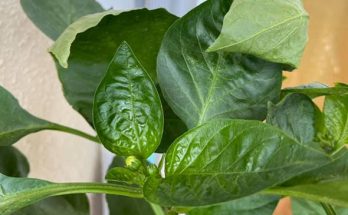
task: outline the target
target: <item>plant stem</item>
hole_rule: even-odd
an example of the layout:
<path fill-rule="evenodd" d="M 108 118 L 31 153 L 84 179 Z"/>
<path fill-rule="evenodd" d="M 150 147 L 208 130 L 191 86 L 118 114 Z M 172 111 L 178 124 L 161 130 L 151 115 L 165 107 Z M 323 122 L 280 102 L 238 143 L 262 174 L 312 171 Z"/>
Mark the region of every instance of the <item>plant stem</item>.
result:
<path fill-rule="evenodd" d="M 70 194 L 89 193 L 98 193 L 102 194 L 119 195 L 135 198 L 143 198 L 143 196 L 142 189 L 133 187 L 129 187 L 127 186 L 114 184 L 100 183 L 63 183 L 58 185 L 56 190 L 60 190 L 53 195 L 60 195 Z"/>
<path fill-rule="evenodd" d="M 155 215 L 165 215 L 165 213 L 162 208 L 162 207 L 156 204 L 150 203 L 151 206 L 153 210 Z"/>
<path fill-rule="evenodd" d="M 319 204 L 321 204 L 327 215 L 336 215 L 336 213 L 334 209 L 330 204 L 320 202 L 322 203 Z"/>
<path fill-rule="evenodd" d="M 79 136 L 92 141 L 97 143 L 100 144 L 98 137 L 94 136 L 91 135 L 79 130 L 65 126 L 58 124 L 53 124 L 51 128 L 51 130 L 55 130 L 64 132 L 69 133 L 74 135 Z"/>
<path fill-rule="evenodd" d="M 138 188 L 121 185 L 114 184 L 96 183 L 61 183 L 59 184 L 47 184 L 46 186 L 35 188 L 32 190 L 25 191 L 18 193 L 15 195 L 10 195 L 2 197 L 0 204 L 0 213 L 3 215 L 8 215 L 24 207 L 35 203 L 39 201 L 53 196 L 57 196 L 70 194 L 93 193 L 107 194 L 116 195 L 120 195 L 135 198 L 143 198 L 142 189 Z"/>

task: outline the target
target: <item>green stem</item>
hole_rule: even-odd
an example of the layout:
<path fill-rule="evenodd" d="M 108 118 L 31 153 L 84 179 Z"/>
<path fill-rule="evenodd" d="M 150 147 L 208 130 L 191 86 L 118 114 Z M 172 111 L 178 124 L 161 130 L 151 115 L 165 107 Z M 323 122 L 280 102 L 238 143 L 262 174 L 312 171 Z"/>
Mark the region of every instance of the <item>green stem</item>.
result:
<path fill-rule="evenodd" d="M 162 208 L 162 207 L 156 204 L 150 203 L 151 206 L 153 210 L 155 215 L 165 215 L 165 213 Z"/>
<path fill-rule="evenodd" d="M 51 130 L 55 130 L 64 132 L 69 133 L 74 135 L 79 136 L 92 141 L 97 143 L 100 144 L 98 137 L 94 136 L 91 135 L 79 130 L 65 126 L 58 124 L 53 124 L 51 128 Z"/>
<path fill-rule="evenodd" d="M 97 183 L 63 183 L 57 185 L 57 191 L 55 195 L 77 194 L 84 193 L 97 193 L 102 194 L 119 195 L 126 196 L 134 198 L 143 198 L 142 189 L 138 188 L 120 185 L 115 184 Z"/>
<path fill-rule="evenodd" d="M 104 194 L 119 195 L 135 198 L 143 198 L 142 189 L 138 188 L 130 187 L 122 185 L 99 183 L 62 183 L 58 184 L 49 184 L 45 186 L 36 188 L 26 191 L 21 192 L 14 194 L 10 194 L 3 196 L 0 202 L 0 215 L 8 215 L 22 208 L 35 203 L 41 200 L 45 199 L 49 197 L 56 196 L 71 194 L 92 193 Z"/>
<path fill-rule="evenodd" d="M 319 204 L 321 204 L 327 215 L 336 215 L 336 213 L 334 209 L 330 204 L 320 202 L 322 203 Z"/>

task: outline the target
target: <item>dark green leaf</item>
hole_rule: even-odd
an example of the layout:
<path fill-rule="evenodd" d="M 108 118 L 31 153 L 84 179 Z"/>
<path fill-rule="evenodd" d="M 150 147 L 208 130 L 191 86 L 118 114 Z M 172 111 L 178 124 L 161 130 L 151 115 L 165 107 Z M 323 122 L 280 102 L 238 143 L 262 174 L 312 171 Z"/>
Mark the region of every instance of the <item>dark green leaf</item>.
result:
<path fill-rule="evenodd" d="M 95 27 L 92 27 L 89 19 L 85 17 L 70 26 L 67 30 L 58 40 L 51 49 L 52 54 L 65 66 L 70 65 L 66 70 L 57 64 L 59 76 L 62 83 L 66 99 L 74 108 L 86 118 L 88 122 L 92 125 L 92 116 L 93 98 L 95 91 L 106 72 L 108 66 L 114 55 L 115 51 L 122 41 L 128 42 L 151 77 L 155 82 L 156 74 L 156 60 L 159 48 L 164 34 L 168 28 L 177 18 L 163 9 L 151 10 L 142 9 L 132 11 L 124 12 L 118 15 L 109 15 L 101 14 L 99 23 L 97 22 Z M 95 21 L 95 16 L 94 14 L 91 19 Z M 78 25 L 79 29 L 75 30 Z"/>
<path fill-rule="evenodd" d="M 225 16 L 221 33 L 215 42 L 209 47 L 208 51 L 216 51 L 220 50 L 232 52 L 251 54 L 272 62 L 280 63 L 288 65 L 292 67 L 298 67 L 306 44 L 308 39 L 307 33 L 308 25 L 308 15 L 303 7 L 302 0 L 294 0 L 290 1 L 278 0 L 264 0 L 260 1 L 248 0 L 234 0 L 229 12 Z"/>
<path fill-rule="evenodd" d="M 189 211 L 188 215 L 256 215 L 254 214 L 261 215 L 271 215 L 275 209 L 279 200 L 279 197 L 273 197 L 258 195 L 252 195 L 254 196 L 245 197 L 241 199 L 228 202 L 217 205 L 207 207 L 197 208 Z"/>
<path fill-rule="evenodd" d="M 308 143 L 314 141 L 315 136 L 317 131 L 316 127 L 320 124 L 321 113 L 317 106 L 314 104 L 310 98 L 302 94 L 291 94 L 286 97 L 277 105 L 270 104 L 269 107 L 267 119 L 267 123 L 278 127 L 287 133 L 295 138 L 302 143 Z"/>
<path fill-rule="evenodd" d="M 306 200 L 302 199 L 293 198 L 291 199 L 292 209 L 292 214 L 295 215 L 327 215 L 325 212 L 325 211 L 320 203 Z M 348 215 L 348 209 L 345 208 L 335 207 L 334 208 L 337 213 L 337 215 Z"/>
<path fill-rule="evenodd" d="M 326 143 L 330 146 L 335 149 L 339 149 L 346 144 L 348 144 L 348 94 L 344 95 L 333 95 L 325 97 L 324 110 L 323 109 L 324 117 L 324 126 L 321 132 L 320 136 L 320 140 Z"/>
<path fill-rule="evenodd" d="M 59 184 L 37 179 L 7 177 L 7 176 L 0 174 L 0 215 L 9 215 L 27 206 L 49 197 L 62 195 L 84 193 L 104 193 L 118 195 L 125 195 L 131 197 L 138 198 L 142 197 L 142 192 L 140 189 L 114 184 L 86 183 Z M 84 204 L 82 199 L 72 204 Z M 66 201 L 64 200 L 51 200 L 54 201 Z M 39 209 L 41 206 L 37 206 Z"/>
<path fill-rule="evenodd" d="M 224 16 L 230 7 L 232 0 L 210 0 L 197 7 L 173 24 L 165 35 L 158 57 L 158 78 L 164 97 L 177 115 L 184 121 L 189 128 L 199 125 L 213 118 L 224 118 L 265 119 L 268 101 L 276 102 L 279 96 L 282 79 L 281 65 L 267 62 L 254 57 L 220 52 L 216 53 L 210 53 L 204 52 L 216 39 L 220 31 Z"/>
<path fill-rule="evenodd" d="M 72 23 L 82 16 L 89 14 L 103 11 L 100 5 L 93 0 L 60 0 L 56 1 L 46 0 L 20 0 L 23 9 L 28 16 L 35 25 L 49 37 L 55 41 L 61 33 Z"/>
<path fill-rule="evenodd" d="M 13 215 L 89 215 L 89 205 L 88 200 L 86 195 L 70 195 L 54 197 L 49 198 L 41 201 L 33 205 L 24 208 L 12 214 Z"/>
<path fill-rule="evenodd" d="M 109 208 L 110 214 L 111 215 L 155 215 L 154 211 L 149 203 L 142 199 L 137 199 L 121 196 L 107 195 L 107 200 Z"/>
<path fill-rule="evenodd" d="M 0 86 L 0 101 L 1 105 L 0 112 L 0 146 L 8 146 L 13 144 L 23 137 L 31 133 L 46 129 L 52 129 L 53 124 L 47 121 L 38 118 L 32 115 L 26 111 L 21 107 L 16 99 L 6 90 Z"/>
<path fill-rule="evenodd" d="M 11 146 L 1 146 L 0 149 L 0 173 L 13 177 L 26 177 L 28 174 L 30 169 L 29 164 L 26 158 L 20 151 L 15 148 Z"/>
<path fill-rule="evenodd" d="M 344 84 L 340 83 L 336 84 L 336 86 L 332 87 L 327 87 L 329 86 L 319 83 L 311 83 L 313 84 L 302 85 L 297 87 L 287 88 L 286 88 L 282 90 L 282 97 L 284 97 L 288 94 L 295 93 L 299 93 L 304 94 L 312 98 L 315 98 L 320 96 L 331 95 L 341 95 L 348 94 L 348 86 Z"/>
<path fill-rule="evenodd" d="M 97 89 L 95 97 L 93 110 L 94 122 L 98 136 L 105 147 L 109 150 L 121 156 L 129 156 L 134 155 L 143 158 L 147 158 L 156 150 L 160 143 L 163 131 L 163 112 L 159 96 L 155 86 L 151 79 L 134 54 L 128 44 L 124 42 L 120 46 L 111 62 L 107 72 L 104 78 Z"/>
<path fill-rule="evenodd" d="M 296 141 L 280 130 L 272 126 L 257 121 L 235 120 L 216 120 L 191 130 L 177 140 L 168 150 L 165 160 L 165 167 L 166 175 L 165 179 L 149 178 L 145 184 L 144 191 L 145 196 L 148 200 L 161 205 L 172 206 L 201 206 L 228 201 L 250 195 L 266 188 L 274 186 L 302 173 L 326 164 L 330 161 L 324 153 L 309 146 Z"/>
<path fill-rule="evenodd" d="M 163 97 L 159 87 L 156 89 L 158 90 L 160 95 L 163 108 L 164 116 L 164 128 L 161 143 L 156 152 L 163 153 L 165 153 L 169 147 L 175 140 L 177 138 L 187 131 L 187 127 L 185 124 L 173 111 Z"/>

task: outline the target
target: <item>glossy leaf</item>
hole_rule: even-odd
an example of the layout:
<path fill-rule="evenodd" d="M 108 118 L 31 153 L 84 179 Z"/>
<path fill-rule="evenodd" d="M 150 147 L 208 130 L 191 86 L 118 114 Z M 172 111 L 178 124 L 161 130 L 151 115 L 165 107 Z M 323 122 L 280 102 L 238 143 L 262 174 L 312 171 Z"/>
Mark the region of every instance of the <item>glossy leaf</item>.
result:
<path fill-rule="evenodd" d="M 166 179 L 149 178 L 145 184 L 144 194 L 147 199 L 157 204 L 169 206 L 201 206 L 224 202 L 250 195 L 266 188 L 282 183 L 290 178 L 329 162 L 327 156 L 322 152 L 302 143 L 296 141 L 280 130 L 272 126 L 256 121 L 234 120 L 215 120 L 193 129 L 182 136 L 169 148 L 165 160 Z"/>
<path fill-rule="evenodd" d="M 210 0 L 195 8 L 172 25 L 165 35 L 158 57 L 158 78 L 161 89 L 166 100 L 175 112 L 185 123 L 190 128 L 194 127 L 214 118 L 224 118 L 265 119 L 268 100 L 276 102 L 279 96 L 282 77 L 280 65 L 264 61 L 257 58 L 240 54 L 233 54 L 220 52 L 216 53 L 209 53 L 205 51 L 216 39 L 220 31 L 223 19 L 231 4 L 232 0 Z"/>
<path fill-rule="evenodd" d="M 333 95 L 325 97 L 324 110 L 323 109 L 324 117 L 324 121 L 325 127 L 321 133 L 320 140 L 325 142 L 330 145 L 335 149 L 339 149 L 346 144 L 348 144 L 348 94 L 344 95 Z"/>
<path fill-rule="evenodd" d="M 306 200 L 302 199 L 292 198 L 291 201 L 292 214 L 295 215 L 327 215 L 327 214 L 320 203 Z M 336 211 L 337 215 L 348 215 L 348 209 L 346 208 L 334 207 L 335 211 Z"/>
<path fill-rule="evenodd" d="M 155 82 L 156 72 L 156 60 L 159 48 L 164 34 L 168 28 L 177 18 L 163 9 L 150 10 L 144 9 L 140 9 L 121 13 L 118 15 L 106 15 L 102 17 L 95 27 L 91 27 L 89 18 L 83 18 L 72 25 L 65 31 L 50 50 L 53 55 L 60 61 L 63 66 L 68 65 L 67 69 L 62 68 L 57 62 L 57 67 L 60 80 L 62 83 L 65 96 L 69 103 L 81 114 L 85 117 L 88 122 L 92 125 L 92 116 L 93 98 L 96 90 L 107 70 L 108 66 L 114 55 L 115 51 L 122 41 L 128 42 L 151 77 Z M 83 32 L 76 31 L 75 25 L 84 30 Z"/>
<path fill-rule="evenodd" d="M 129 198 L 130 197 L 111 195 L 106 195 L 106 197 L 109 209 L 110 215 L 127 215 L 125 214 L 134 215 L 156 215 L 153 210 L 151 206 L 148 202 L 143 199 Z M 124 160 L 120 157 L 116 156 L 111 164 L 109 168 L 109 171 L 111 171 L 115 168 L 124 168 L 125 164 Z M 111 178 L 111 179 L 116 177 L 116 175 L 108 175 L 111 173 L 109 172 L 106 178 Z"/>
<path fill-rule="evenodd" d="M 278 0 L 264 0 L 260 1 L 248 0 L 234 0 L 229 12 L 225 16 L 221 33 L 215 42 L 209 47 L 208 51 L 224 51 L 249 54 L 254 55 L 266 60 L 291 66 L 296 68 L 299 64 L 308 38 L 307 32 L 308 28 L 308 15 L 303 7 L 302 0 L 294 0 L 290 1 Z"/>
<path fill-rule="evenodd" d="M 276 105 L 270 104 L 267 119 L 267 123 L 278 127 L 287 133 L 295 138 L 302 143 L 308 143 L 314 141 L 316 134 L 317 130 L 316 128 L 320 122 L 321 114 L 319 109 L 313 102 L 310 98 L 302 94 L 291 94 L 283 99 L 280 103 Z"/>
<path fill-rule="evenodd" d="M 249 197 L 245 197 L 241 199 L 228 202 L 217 205 L 206 207 L 196 208 L 189 211 L 188 215 L 256 215 L 254 214 L 263 215 L 268 215 L 272 214 L 276 207 L 279 200 L 279 198 L 275 197 L 264 196 L 258 195 L 254 195 Z"/>
<path fill-rule="evenodd" d="M 11 146 L 1 146 L 0 149 L 0 173 L 10 176 L 15 177 L 26 177 L 28 174 L 30 169 L 28 161 L 24 155 L 17 149 Z"/>
<path fill-rule="evenodd" d="M 8 146 L 13 144 L 20 139 L 25 136 L 31 133 L 46 129 L 52 129 L 53 124 L 47 121 L 38 118 L 32 115 L 25 110 L 21 107 L 16 99 L 6 90 L 0 86 L 0 101 L 1 105 L 0 112 L 0 146 Z"/>
<path fill-rule="evenodd" d="M 35 25 L 49 37 L 55 41 L 61 33 L 72 23 L 82 16 L 103 11 L 102 7 L 94 0 L 61 0 L 57 1 L 37 0 L 21 0 L 20 2 L 22 7 L 24 11 Z"/>
<path fill-rule="evenodd" d="M 94 115 L 94 122 L 98 136 L 105 147 L 109 150 L 121 156 L 129 156 L 134 155 L 142 158 L 146 158 L 154 152 L 160 143 L 163 130 L 163 112 L 159 96 L 155 86 L 151 79 L 128 45 L 125 41 L 117 50 L 115 56 L 111 62 L 106 75 L 100 84 L 96 92 L 93 111 Z"/>
<path fill-rule="evenodd" d="M 113 184 L 87 183 L 83 183 L 63 184 L 53 183 L 37 179 L 21 178 L 14 178 L 10 177 L 0 174 L 0 215 L 9 215 L 27 206 L 49 197 L 54 196 L 70 194 L 85 193 L 104 193 L 116 195 L 125 195 L 131 197 L 139 198 L 142 197 L 142 191 L 136 188 Z"/>
<path fill-rule="evenodd" d="M 294 93 L 299 93 L 304 94 L 312 98 L 315 98 L 320 96 L 335 95 L 344 95 L 348 94 L 348 86 L 341 83 L 336 84 L 334 87 L 330 87 L 326 85 L 319 83 L 313 83 L 311 84 L 303 85 L 296 87 L 282 89 L 282 97 L 284 97 L 289 94 Z"/>

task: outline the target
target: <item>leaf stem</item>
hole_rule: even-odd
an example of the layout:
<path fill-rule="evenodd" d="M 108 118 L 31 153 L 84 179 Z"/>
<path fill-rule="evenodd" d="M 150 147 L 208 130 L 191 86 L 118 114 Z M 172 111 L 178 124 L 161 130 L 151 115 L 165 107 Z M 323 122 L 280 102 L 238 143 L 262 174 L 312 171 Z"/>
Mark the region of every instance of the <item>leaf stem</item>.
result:
<path fill-rule="evenodd" d="M 322 203 L 320 203 L 323 208 L 325 211 L 327 215 L 336 215 L 335 209 L 329 204 L 321 202 Z"/>
<path fill-rule="evenodd" d="M 143 196 L 142 189 L 138 188 L 121 185 L 104 183 L 61 183 L 63 184 L 58 184 L 57 189 L 61 189 L 55 195 L 75 194 L 84 193 L 97 193 L 115 195 L 119 195 L 126 196 L 134 198 L 143 198 Z"/>
<path fill-rule="evenodd" d="M 143 198 L 142 189 L 138 188 L 121 185 L 114 184 L 100 183 L 60 183 L 58 184 L 48 184 L 45 186 L 36 188 L 31 190 L 25 191 L 15 194 L 11 194 L 3 196 L 0 202 L 0 213 L 3 215 L 8 215 L 24 207 L 49 197 L 56 196 L 71 194 L 94 193 L 103 194 L 120 195 L 135 198 Z"/>
<path fill-rule="evenodd" d="M 53 124 L 51 128 L 51 130 L 55 130 L 64 132 L 72 134 L 92 141 L 96 143 L 100 144 L 98 137 L 94 136 L 91 135 L 79 130 L 69 127 L 58 124 Z"/>
<path fill-rule="evenodd" d="M 150 203 L 151 207 L 153 210 L 155 215 L 165 215 L 165 213 L 162 208 L 162 207 L 156 204 Z"/>

